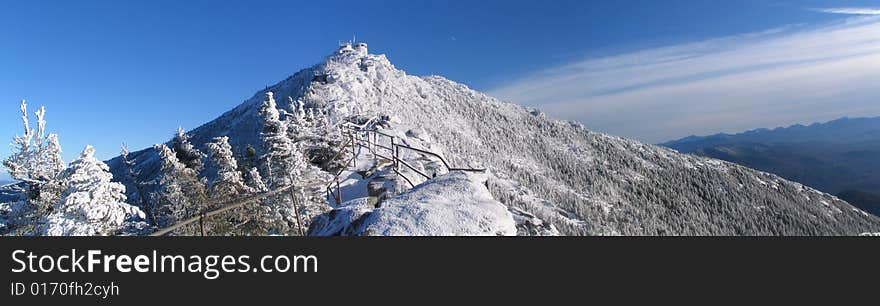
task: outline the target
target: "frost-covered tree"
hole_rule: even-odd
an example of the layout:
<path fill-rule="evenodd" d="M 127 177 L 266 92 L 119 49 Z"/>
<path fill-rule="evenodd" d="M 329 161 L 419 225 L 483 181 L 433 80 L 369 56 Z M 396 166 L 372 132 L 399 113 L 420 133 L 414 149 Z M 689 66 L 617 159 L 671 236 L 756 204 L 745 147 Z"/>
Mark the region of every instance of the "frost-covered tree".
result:
<path fill-rule="evenodd" d="M 288 122 L 282 120 L 272 92 L 266 92 L 267 100 L 263 102 L 259 111 L 264 123 L 261 135 L 263 143 L 264 154 L 261 159 L 269 190 L 275 190 L 297 183 L 293 180 L 299 177 L 305 165 L 304 157 L 288 134 Z M 285 193 L 280 196 L 268 199 L 263 202 L 260 220 L 260 227 L 269 233 L 290 234 L 299 232 L 300 222 L 294 200 L 289 193 Z"/>
<path fill-rule="evenodd" d="M 45 176 L 52 177 L 64 170 L 64 163 L 61 156 L 62 151 L 57 134 L 47 134 L 46 141 L 39 155 L 40 159 L 40 164 L 45 167 Z"/>
<path fill-rule="evenodd" d="M 315 121 L 315 117 L 314 110 L 313 108 L 309 108 L 307 114 L 307 118 L 310 123 Z"/>
<path fill-rule="evenodd" d="M 153 209 L 156 220 L 156 225 L 160 227 L 167 227 L 179 221 L 198 214 L 204 212 L 204 205 L 207 200 L 205 182 L 198 177 L 196 170 L 189 168 L 176 157 L 179 155 L 162 143 L 154 146 L 161 159 L 161 177 L 159 183 L 159 189 L 156 195 L 156 203 Z M 180 231 L 185 234 L 196 234 L 195 230 L 191 228 L 186 228 Z"/>
<path fill-rule="evenodd" d="M 13 152 L 3 163 L 9 173 L 14 179 L 25 182 L 33 186 L 37 187 L 55 178 L 64 168 L 64 164 L 61 158 L 61 148 L 56 134 L 45 134 L 45 108 L 43 107 L 36 111 L 37 125 L 36 131 L 31 128 L 28 117 L 26 100 L 22 100 L 20 104 L 21 118 L 24 129 L 24 135 L 14 137 L 12 142 Z"/>
<path fill-rule="evenodd" d="M 248 144 L 243 151 L 241 161 L 238 165 L 239 167 L 239 171 L 243 173 L 246 185 L 250 187 L 255 192 L 263 192 L 268 190 L 265 181 L 259 171 L 258 166 L 260 162 L 255 148 Z"/>
<path fill-rule="evenodd" d="M 86 146 L 79 157 L 71 163 L 68 169 L 62 173 L 60 180 L 65 183 L 66 188 L 59 203 L 55 206 L 53 212 L 47 216 L 43 234 L 55 236 L 78 236 L 111 235 L 119 233 L 127 221 L 145 218 L 144 214 L 139 208 L 125 203 L 126 198 L 124 185 L 112 181 L 112 175 L 109 171 L 108 166 L 94 157 L 94 149 L 90 146 Z"/>
<path fill-rule="evenodd" d="M 216 203 L 222 203 L 222 201 L 237 198 L 256 191 L 247 185 L 243 174 L 238 170 L 239 166 L 233 155 L 233 150 L 226 136 L 214 138 L 212 142 L 207 144 L 210 155 L 210 160 L 213 164 L 216 174 L 210 183 L 209 188 L 210 194 L 209 198 Z M 231 234 L 237 234 L 236 229 L 241 225 L 247 222 L 256 211 L 253 205 L 232 209 L 206 221 L 206 230 L 212 234 L 226 235 Z M 213 209 L 219 208 L 219 204 L 208 208 Z"/>
<path fill-rule="evenodd" d="M 266 186 L 265 182 L 257 168 L 250 168 L 246 174 L 246 185 L 253 189 L 256 192 L 263 192 L 268 191 L 268 186 Z"/>
<path fill-rule="evenodd" d="M 291 184 L 291 175 L 299 168 L 302 158 L 301 153 L 295 149 L 294 141 L 288 136 L 288 122 L 281 119 L 279 111 L 276 107 L 276 103 L 272 92 L 267 92 L 267 100 L 261 105 L 260 114 L 264 123 L 261 138 L 263 142 L 264 155 L 261 158 L 270 188 L 282 187 Z"/>
<path fill-rule="evenodd" d="M 306 117 L 305 108 L 303 103 L 300 99 L 294 100 L 290 97 L 288 97 L 289 101 L 289 104 L 291 108 L 291 112 L 293 116 L 295 124 L 301 124 L 305 121 Z"/>
<path fill-rule="evenodd" d="M 135 193 L 138 197 L 137 202 L 140 206 L 146 210 L 150 222 L 156 222 L 151 210 L 148 209 L 147 198 L 145 193 L 143 184 L 137 180 L 141 172 L 136 166 L 136 162 L 130 157 L 130 153 L 124 142 L 121 146 L 121 150 L 120 154 L 125 171 L 124 178 L 127 183 L 135 189 Z"/>
<path fill-rule="evenodd" d="M 252 192 L 254 191 L 251 187 L 246 184 L 242 174 L 238 169 L 238 164 L 233 155 L 232 148 L 228 141 L 228 136 L 215 137 L 213 142 L 207 144 L 210 154 L 210 159 L 214 166 L 217 172 L 215 178 L 211 181 L 210 188 L 212 195 L 218 197 L 233 197 Z"/>
<path fill-rule="evenodd" d="M 32 128 L 28 117 L 26 100 L 20 102 L 21 119 L 24 130 L 23 136 L 14 136 L 11 145 L 13 153 L 1 162 L 10 175 L 15 179 L 24 183 L 21 199 L 15 203 L 15 209 L 5 217 L 11 228 L 16 228 L 16 232 L 24 234 L 34 233 L 39 222 L 60 199 L 65 187 L 57 178 L 65 166 L 61 156 L 61 147 L 56 134 L 46 134 L 45 108 L 41 107 L 34 113 L 36 117 L 36 127 Z"/>
<path fill-rule="evenodd" d="M 190 141 L 190 137 L 182 128 L 178 128 L 177 132 L 171 142 L 172 148 L 176 155 L 178 160 L 184 164 L 188 168 L 200 171 L 203 165 L 203 160 L 206 156 L 203 152 L 199 151 Z"/>

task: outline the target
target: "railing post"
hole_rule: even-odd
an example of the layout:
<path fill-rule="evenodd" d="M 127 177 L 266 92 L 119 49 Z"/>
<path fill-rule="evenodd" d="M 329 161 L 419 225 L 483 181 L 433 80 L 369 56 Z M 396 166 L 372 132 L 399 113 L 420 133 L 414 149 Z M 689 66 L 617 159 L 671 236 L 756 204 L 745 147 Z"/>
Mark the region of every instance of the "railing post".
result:
<path fill-rule="evenodd" d="M 355 151 L 357 147 L 356 139 L 354 134 L 351 134 L 352 148 L 352 166 L 357 168 L 356 161 L 357 152 Z"/>
<path fill-rule="evenodd" d="M 289 191 L 291 199 L 294 209 L 297 226 L 299 230 L 301 236 L 305 236 L 301 222 L 298 209 L 296 193 L 296 188 L 292 187 L 291 187 Z"/>
<path fill-rule="evenodd" d="M 395 152 L 395 144 L 393 136 L 391 139 L 390 137 L 390 141 L 391 147 L 390 145 L 391 151 L 392 161 L 394 169 L 397 170 L 397 156 Z"/>
<path fill-rule="evenodd" d="M 396 166 L 399 170 L 400 158 L 400 146 L 398 144 L 398 146 L 393 148 L 395 148 L 395 159 L 397 163 L 397 166 Z"/>
<path fill-rule="evenodd" d="M 341 205 L 341 200 L 342 200 L 340 184 L 339 176 L 337 176 L 336 179 L 337 190 L 336 199 L 337 206 Z"/>
<path fill-rule="evenodd" d="M 200 217 L 199 218 L 199 224 L 201 235 L 202 236 L 207 236 L 204 222 L 205 214 L 206 213 L 201 213 Z"/>

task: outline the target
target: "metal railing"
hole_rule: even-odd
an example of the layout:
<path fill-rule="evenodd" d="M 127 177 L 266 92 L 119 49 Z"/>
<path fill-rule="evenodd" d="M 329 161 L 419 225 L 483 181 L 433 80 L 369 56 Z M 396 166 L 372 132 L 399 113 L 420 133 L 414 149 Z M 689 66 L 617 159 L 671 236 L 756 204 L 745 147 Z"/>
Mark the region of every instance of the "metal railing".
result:
<path fill-rule="evenodd" d="M 198 222 L 200 230 L 201 236 L 207 236 L 205 225 L 205 220 L 222 213 L 268 197 L 277 195 L 287 191 L 293 192 L 294 185 L 289 185 L 284 187 L 271 191 L 247 195 L 231 200 L 207 202 L 205 205 L 221 205 L 221 207 L 181 221 L 152 233 L 148 236 L 163 236 L 188 225 Z M 301 235 L 304 235 L 304 231 L 301 225 L 297 224 Z M 296 201 L 295 195 L 291 192 L 292 201 Z M 299 218 L 297 215 L 297 221 L 299 224 Z"/>
<path fill-rule="evenodd" d="M 347 124 L 341 126 L 341 134 L 346 141 L 337 154 L 332 160 L 336 160 L 340 154 L 350 149 L 352 156 L 345 164 L 346 166 L 336 173 L 333 180 L 326 186 L 327 198 L 335 200 L 337 207 L 342 201 L 342 193 L 340 183 L 340 176 L 349 165 L 356 168 L 356 158 L 360 149 L 366 149 L 373 155 L 392 162 L 392 171 L 398 176 L 404 179 L 411 187 L 415 186 L 412 180 L 401 172 L 401 165 L 428 180 L 433 178 L 401 158 L 400 149 L 408 150 L 438 159 L 447 171 L 485 172 L 486 169 L 451 167 L 445 158 L 436 153 L 402 144 L 398 137 L 384 133 L 374 127 L 372 119 L 361 125 Z M 389 147 L 385 145 L 379 140 L 380 136 L 388 138 Z M 384 149 L 387 153 L 380 153 L 378 149 Z M 332 192 L 334 183 L 336 187 L 336 193 Z"/>

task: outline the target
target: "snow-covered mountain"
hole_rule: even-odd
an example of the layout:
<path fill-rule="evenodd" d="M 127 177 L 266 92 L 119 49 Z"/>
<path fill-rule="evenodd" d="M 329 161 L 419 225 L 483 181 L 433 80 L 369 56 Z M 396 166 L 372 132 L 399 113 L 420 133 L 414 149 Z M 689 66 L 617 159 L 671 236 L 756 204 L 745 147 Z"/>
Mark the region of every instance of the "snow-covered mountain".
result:
<path fill-rule="evenodd" d="M 838 196 L 867 212 L 880 216 L 880 138 L 880 117 L 873 118 L 843 118 L 827 122 L 807 125 L 795 125 L 770 129 L 758 129 L 736 134 L 718 134 L 701 137 L 693 136 L 660 144 L 683 153 L 688 153 L 725 160 L 751 168 L 777 174 L 783 177 Z"/>
<path fill-rule="evenodd" d="M 280 82 L 259 92 L 222 116 L 191 131 L 191 142 L 202 147 L 215 136 L 227 136 L 236 153 L 242 154 L 249 144 L 259 152 L 261 121 L 257 111 L 269 90 L 278 98 L 278 108 L 289 110 L 291 101 L 297 101 L 326 114 L 331 124 L 341 124 L 353 116 L 369 117 L 388 116 L 386 132 L 398 135 L 408 143 L 441 154 L 454 166 L 487 168 L 488 189 L 493 198 L 511 209 L 534 217 L 552 225 L 563 235 L 848 235 L 880 231 L 880 219 L 865 213 L 835 197 L 773 175 L 718 160 L 681 154 L 669 149 L 590 131 L 581 124 L 553 119 L 536 110 L 501 101 L 439 76 L 412 76 L 393 66 L 384 55 L 370 54 L 364 44 L 342 48 L 317 65 L 300 71 Z M 150 182 L 156 178 L 159 164 L 155 150 L 146 149 L 131 154 L 140 169 L 139 181 Z M 119 157 L 108 162 L 116 177 L 122 177 L 123 168 Z M 428 161 L 409 156 L 417 167 L 439 171 Z M 129 198 L 137 203 L 137 195 L 129 193 Z"/>

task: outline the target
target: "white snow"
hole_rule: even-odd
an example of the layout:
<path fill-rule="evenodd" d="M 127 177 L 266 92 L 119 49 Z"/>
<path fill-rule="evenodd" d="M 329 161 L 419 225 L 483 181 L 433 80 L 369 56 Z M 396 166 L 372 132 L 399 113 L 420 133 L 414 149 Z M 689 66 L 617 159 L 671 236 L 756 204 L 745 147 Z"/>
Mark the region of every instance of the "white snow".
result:
<path fill-rule="evenodd" d="M 454 171 L 425 182 L 409 191 L 389 199 L 382 203 L 380 208 L 369 210 L 371 205 L 364 199 L 347 202 L 343 207 L 330 212 L 318 221 L 322 226 L 315 226 L 310 235 L 328 235 L 337 234 L 344 230 L 342 234 L 374 236 L 511 236 L 517 233 L 516 224 L 511 214 L 505 206 L 493 198 L 484 184 L 486 176 L 482 174 L 469 173 Z"/>

